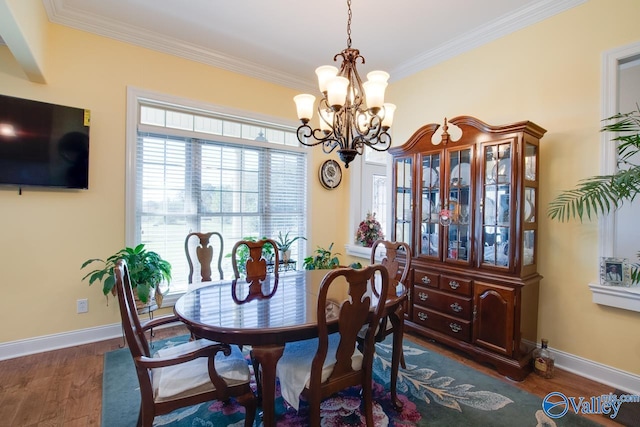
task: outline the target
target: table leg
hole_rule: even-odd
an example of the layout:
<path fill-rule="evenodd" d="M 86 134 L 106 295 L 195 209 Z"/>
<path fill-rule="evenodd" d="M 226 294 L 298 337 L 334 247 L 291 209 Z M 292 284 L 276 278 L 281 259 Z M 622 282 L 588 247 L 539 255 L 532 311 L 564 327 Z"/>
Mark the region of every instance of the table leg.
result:
<path fill-rule="evenodd" d="M 404 321 L 404 310 L 401 303 L 396 310 L 389 315 L 393 328 L 393 348 L 392 355 L 391 378 L 391 382 L 390 387 L 392 404 L 396 410 L 401 410 L 403 406 L 402 402 L 397 398 L 397 383 L 399 367 L 402 352 Z"/>
<path fill-rule="evenodd" d="M 282 355 L 284 350 L 284 345 L 268 345 L 264 346 L 252 346 L 252 352 L 254 357 L 258 362 L 261 368 L 262 401 L 263 417 L 263 425 L 266 427 L 271 427 L 276 425 L 275 420 L 275 399 L 276 377 L 276 366 L 278 361 Z"/>

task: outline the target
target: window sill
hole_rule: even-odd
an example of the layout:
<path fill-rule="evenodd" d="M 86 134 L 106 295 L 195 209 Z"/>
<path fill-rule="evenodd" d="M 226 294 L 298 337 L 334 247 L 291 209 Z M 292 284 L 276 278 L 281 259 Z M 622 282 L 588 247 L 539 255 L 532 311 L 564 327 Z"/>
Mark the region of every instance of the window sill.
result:
<path fill-rule="evenodd" d="M 345 246 L 347 254 L 353 256 L 367 259 L 370 259 L 371 255 L 371 248 L 353 244 L 346 244 Z"/>
<path fill-rule="evenodd" d="M 633 311 L 640 312 L 640 287 L 636 286 L 632 287 L 604 286 L 590 283 L 589 286 L 593 294 L 593 302 L 601 305 L 605 305 L 622 309 Z"/>

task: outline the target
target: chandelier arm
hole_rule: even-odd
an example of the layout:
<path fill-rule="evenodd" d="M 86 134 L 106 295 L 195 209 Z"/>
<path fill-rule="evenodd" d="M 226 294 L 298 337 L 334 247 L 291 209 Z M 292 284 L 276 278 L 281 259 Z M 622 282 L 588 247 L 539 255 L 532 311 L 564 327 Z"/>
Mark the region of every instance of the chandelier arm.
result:
<path fill-rule="evenodd" d="M 391 136 L 384 130 L 375 140 L 368 143 L 367 145 L 372 149 L 381 152 L 387 151 L 389 149 L 391 142 Z M 378 146 L 383 146 L 379 149 Z"/>
<path fill-rule="evenodd" d="M 342 142 L 332 133 L 327 134 L 319 129 L 313 129 L 307 124 L 302 124 L 297 130 L 298 141 L 303 145 L 311 147 L 322 144 L 323 151 L 327 154 L 332 152 L 337 148 L 342 148 Z"/>

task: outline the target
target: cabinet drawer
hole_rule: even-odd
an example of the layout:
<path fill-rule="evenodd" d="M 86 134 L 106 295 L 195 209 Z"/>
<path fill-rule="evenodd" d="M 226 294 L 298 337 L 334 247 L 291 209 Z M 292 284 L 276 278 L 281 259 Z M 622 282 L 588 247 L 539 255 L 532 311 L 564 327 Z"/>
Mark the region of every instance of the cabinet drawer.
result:
<path fill-rule="evenodd" d="M 424 308 L 414 305 L 413 322 L 427 328 L 435 330 L 460 340 L 470 342 L 471 336 L 471 322 L 436 312 L 432 310 Z"/>
<path fill-rule="evenodd" d="M 414 283 L 418 285 L 427 286 L 437 288 L 439 281 L 439 274 L 434 272 L 416 269 L 414 271 Z"/>
<path fill-rule="evenodd" d="M 413 302 L 426 308 L 431 308 L 440 312 L 465 320 L 471 320 L 472 316 L 472 299 L 447 293 L 440 291 L 431 289 L 415 285 L 413 292 Z"/>
<path fill-rule="evenodd" d="M 472 292 L 472 280 L 454 276 L 450 276 L 442 275 L 439 281 L 439 288 L 444 291 L 451 292 L 455 293 L 460 295 L 471 296 Z"/>

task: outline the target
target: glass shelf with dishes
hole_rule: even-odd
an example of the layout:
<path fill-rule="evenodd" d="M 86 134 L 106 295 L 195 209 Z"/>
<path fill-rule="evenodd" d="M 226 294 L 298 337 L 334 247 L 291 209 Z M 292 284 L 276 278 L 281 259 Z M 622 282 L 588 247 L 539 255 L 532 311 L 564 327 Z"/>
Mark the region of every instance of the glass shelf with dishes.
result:
<path fill-rule="evenodd" d="M 412 192 L 412 168 L 413 162 L 411 157 L 403 157 L 395 160 L 395 181 L 394 185 L 395 191 L 395 200 L 396 210 L 394 222 L 395 234 L 398 241 L 410 241 L 412 234 L 413 193 Z"/>
<path fill-rule="evenodd" d="M 459 262 L 468 263 L 471 258 L 471 244 L 472 226 L 471 215 L 473 203 L 472 183 L 472 166 L 473 150 L 469 147 L 449 150 L 448 157 L 449 175 L 446 182 L 448 198 L 446 202 L 451 220 L 448 225 L 446 245 L 446 260 L 450 262 Z"/>
<path fill-rule="evenodd" d="M 421 156 L 421 185 L 420 189 L 421 197 L 421 205 L 419 206 L 421 235 L 420 254 L 425 256 L 438 258 L 440 253 L 439 248 L 439 222 L 441 206 L 441 191 L 440 168 L 441 158 L 439 153 L 432 154 Z"/>
<path fill-rule="evenodd" d="M 512 177 L 511 172 L 511 142 L 486 146 L 484 151 L 485 169 L 483 188 L 483 197 L 481 205 L 483 210 L 482 219 L 483 223 L 481 247 L 482 251 L 482 264 L 501 267 L 509 267 L 513 258 L 509 249 L 509 238 L 512 225 L 511 206 Z"/>

